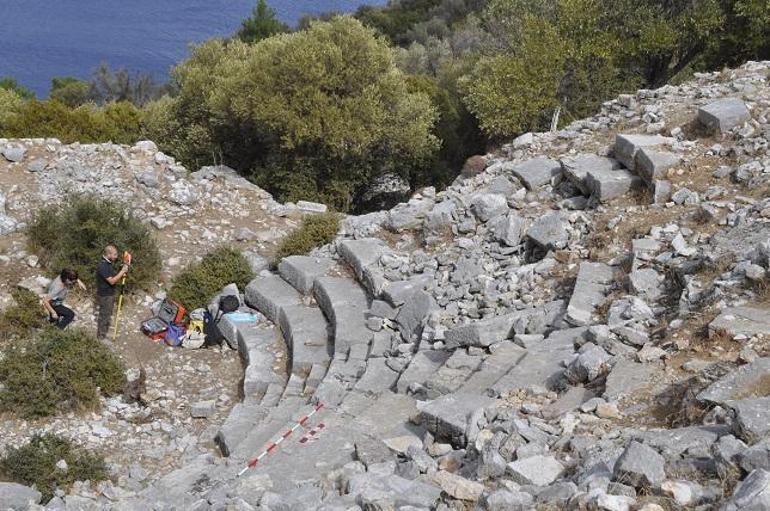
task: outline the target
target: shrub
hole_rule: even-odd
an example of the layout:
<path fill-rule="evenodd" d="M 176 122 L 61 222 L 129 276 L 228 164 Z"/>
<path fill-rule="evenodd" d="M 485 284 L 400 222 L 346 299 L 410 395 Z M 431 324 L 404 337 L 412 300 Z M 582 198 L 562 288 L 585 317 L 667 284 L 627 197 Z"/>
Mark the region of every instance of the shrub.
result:
<path fill-rule="evenodd" d="M 17 112 L 24 102 L 24 99 L 19 94 L 12 90 L 0 88 L 0 133 L 4 132 L 5 127 L 11 119 Z"/>
<path fill-rule="evenodd" d="M 90 92 L 90 86 L 87 81 L 72 77 L 53 77 L 49 97 L 50 99 L 58 101 L 70 107 L 74 108 L 86 103 L 91 99 Z"/>
<path fill-rule="evenodd" d="M 127 280 L 127 289 L 150 289 L 157 279 L 161 268 L 161 258 L 156 242 L 148 227 L 131 214 L 125 205 L 108 200 L 85 196 L 74 196 L 63 203 L 42 208 L 30 223 L 28 230 L 30 248 L 38 254 L 46 267 L 55 272 L 67 267 L 78 271 L 85 282 L 93 274 L 106 244 L 115 244 L 119 251 L 128 250 L 134 255 L 133 264 Z"/>
<path fill-rule="evenodd" d="M 331 242 L 336 236 L 339 229 L 340 217 L 337 213 L 325 213 L 325 214 L 309 216 L 304 218 L 301 225 L 282 240 L 276 252 L 275 258 L 277 262 L 283 258 L 292 255 L 301 255 L 306 254 L 312 249 Z"/>
<path fill-rule="evenodd" d="M 140 111 L 129 103 L 114 103 L 101 108 L 86 104 L 73 109 L 56 100 L 43 101 L 31 100 L 22 102 L 15 110 L 14 115 L 8 117 L 2 126 L 2 136 L 12 138 L 39 137 L 54 137 L 65 143 L 80 142 L 87 143 L 108 142 L 131 144 L 140 138 Z"/>
<path fill-rule="evenodd" d="M 76 447 L 67 439 L 49 433 L 33 436 L 28 443 L 18 448 L 10 447 L 0 461 L 0 472 L 4 478 L 29 486 L 33 485 L 42 493 L 43 502 L 47 502 L 53 497 L 55 489 L 60 488 L 66 491 L 76 481 L 88 480 L 94 482 L 107 479 L 107 469 L 103 457 Z M 66 471 L 58 469 L 56 465 L 60 460 L 64 460 L 68 466 Z"/>
<path fill-rule="evenodd" d="M 327 22 L 313 22 L 307 30 L 270 37 L 255 44 L 247 44 L 240 41 L 210 41 L 195 49 L 191 58 L 176 68 L 173 74 L 181 89 L 172 107 L 177 124 L 185 128 L 175 133 L 173 155 L 191 167 L 223 162 L 245 173 L 250 171 L 256 180 L 281 199 L 295 198 L 333 197 L 336 206 L 358 192 L 379 174 L 394 173 L 407 176 L 425 167 L 440 145 L 431 131 L 438 115 L 426 93 L 410 90 L 405 76 L 395 66 L 393 51 L 386 42 L 351 17 L 335 17 Z M 297 175 L 288 186 L 286 178 Z"/>
<path fill-rule="evenodd" d="M 15 303 L 7 308 L 0 314 L 0 331 L 9 336 L 19 336 L 28 334 L 37 329 L 43 328 L 48 323 L 45 319 L 45 313 L 40 303 L 40 298 L 34 293 L 24 288 L 16 288 L 10 291 Z"/>
<path fill-rule="evenodd" d="M 91 335 L 81 329 L 45 329 L 38 338 L 26 344 L 14 344 L 5 352 L 0 364 L 0 381 L 3 385 L 0 395 L 0 406 L 5 410 L 14 412 L 24 417 L 41 417 L 53 414 L 57 408 L 74 409 L 94 409 L 99 403 L 99 392 L 108 396 L 120 393 L 125 383 L 124 368 L 118 357 Z"/>
<path fill-rule="evenodd" d="M 248 261 L 239 251 L 225 246 L 221 246 L 204 256 L 200 262 L 191 264 L 174 278 L 168 293 L 169 298 L 181 303 L 189 310 L 206 306 L 213 297 L 226 285 L 234 282 L 242 291 L 254 276 Z"/>

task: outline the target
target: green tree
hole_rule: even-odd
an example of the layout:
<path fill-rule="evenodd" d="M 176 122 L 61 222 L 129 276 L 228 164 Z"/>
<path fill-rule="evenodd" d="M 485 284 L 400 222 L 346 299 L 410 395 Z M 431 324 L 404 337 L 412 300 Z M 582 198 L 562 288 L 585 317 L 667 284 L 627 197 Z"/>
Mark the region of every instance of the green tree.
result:
<path fill-rule="evenodd" d="M 8 90 L 14 92 L 23 99 L 31 99 L 35 98 L 35 94 L 29 89 L 19 84 L 17 80 L 13 78 L 9 77 L 0 78 L 0 89 Z"/>
<path fill-rule="evenodd" d="M 406 77 L 395 67 L 392 49 L 355 19 L 346 16 L 312 24 L 308 30 L 273 36 L 252 46 L 239 41 L 211 41 L 196 49 L 191 59 L 174 70 L 181 92 L 172 105 L 178 125 L 184 127 L 183 140 L 175 142 L 182 151 L 172 152 L 177 156 L 184 155 L 192 166 L 221 161 L 253 175 L 254 179 L 284 200 L 324 200 L 340 210 L 349 208 L 358 191 L 379 173 L 394 172 L 407 176 L 424 168 L 439 145 L 431 131 L 437 115 L 426 94 L 409 91 Z"/>
<path fill-rule="evenodd" d="M 90 89 L 90 85 L 87 81 L 72 77 L 56 77 L 52 79 L 52 83 L 49 95 L 49 99 L 56 100 L 70 107 L 77 107 L 86 103 L 91 99 Z"/>
<path fill-rule="evenodd" d="M 242 22 L 242 26 L 237 35 L 240 40 L 249 43 L 255 43 L 262 40 L 277 34 L 289 31 L 289 27 L 277 18 L 275 10 L 269 7 L 266 0 L 259 0 L 253 11 L 252 16 Z"/>

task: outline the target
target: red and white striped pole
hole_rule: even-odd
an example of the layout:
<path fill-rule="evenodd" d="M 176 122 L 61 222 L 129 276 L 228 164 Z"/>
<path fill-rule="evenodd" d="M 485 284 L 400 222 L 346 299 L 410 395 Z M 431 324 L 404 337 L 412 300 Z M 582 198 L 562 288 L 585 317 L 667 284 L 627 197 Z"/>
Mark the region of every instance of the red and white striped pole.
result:
<path fill-rule="evenodd" d="M 256 467 L 260 460 L 274 450 L 287 438 L 295 431 L 306 423 L 311 417 L 322 409 L 324 405 L 319 402 L 310 413 L 303 417 L 298 421 L 289 429 L 276 441 L 269 444 L 262 453 L 260 453 L 257 457 L 250 461 L 246 467 L 238 473 L 238 477 L 242 476 L 248 469 L 252 469 Z"/>

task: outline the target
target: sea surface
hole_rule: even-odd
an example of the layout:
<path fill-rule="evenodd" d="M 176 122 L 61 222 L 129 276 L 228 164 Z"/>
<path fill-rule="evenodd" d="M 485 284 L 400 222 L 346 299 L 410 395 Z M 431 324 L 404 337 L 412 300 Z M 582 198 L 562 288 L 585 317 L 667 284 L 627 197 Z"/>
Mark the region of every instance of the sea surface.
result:
<path fill-rule="evenodd" d="M 88 78 L 101 62 L 107 62 L 113 69 L 123 67 L 152 74 L 157 80 L 165 81 L 171 67 L 189 54 L 189 46 L 215 36 L 227 36 L 237 31 L 243 19 L 250 15 L 257 0 L 0 0 L 0 77 L 11 76 L 41 97 L 47 96 L 52 77 L 65 76 Z M 327 12 L 351 12 L 361 4 L 382 5 L 387 0 L 268 0 L 268 4 L 275 9 L 280 19 L 293 26 L 303 15 Z"/>

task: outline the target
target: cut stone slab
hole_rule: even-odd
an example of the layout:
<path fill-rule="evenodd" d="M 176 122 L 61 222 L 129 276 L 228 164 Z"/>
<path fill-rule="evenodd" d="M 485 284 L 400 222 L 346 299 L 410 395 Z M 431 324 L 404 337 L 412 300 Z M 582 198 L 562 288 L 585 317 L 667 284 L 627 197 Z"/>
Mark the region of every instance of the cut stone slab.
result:
<path fill-rule="evenodd" d="M 370 358 L 367 362 L 366 370 L 359 381 L 355 385 L 354 389 L 360 392 L 364 392 L 374 394 L 378 394 L 391 389 L 395 384 L 399 377 L 399 373 L 390 368 L 386 363 L 386 358 Z"/>
<path fill-rule="evenodd" d="M 544 419 L 549 420 L 558 418 L 563 415 L 578 409 L 582 404 L 596 398 L 592 391 L 583 387 L 569 387 L 557 400 L 547 405 L 540 411 Z"/>
<path fill-rule="evenodd" d="M 373 491 L 386 497 L 393 503 L 388 503 L 385 507 L 381 507 L 377 504 L 361 506 L 365 509 L 407 509 L 411 506 L 420 509 L 433 509 L 441 494 L 441 489 L 437 486 L 416 480 L 412 481 L 398 476 L 394 474 L 382 477 L 378 477 L 370 473 L 356 474 L 351 478 L 348 484 L 348 494 L 357 495 Z"/>
<path fill-rule="evenodd" d="M 672 186 L 670 181 L 666 180 L 655 180 L 653 183 L 653 204 L 664 204 L 670 201 L 672 193 Z"/>
<path fill-rule="evenodd" d="M 585 326 L 593 323 L 593 315 L 597 307 L 604 301 L 607 287 L 613 280 L 614 272 L 611 266 L 603 263 L 583 262 L 580 266 L 573 293 L 567 308 L 567 315 L 565 319 L 570 323 L 576 326 Z"/>
<path fill-rule="evenodd" d="M 278 325 L 280 312 L 282 306 L 293 305 L 301 304 L 301 296 L 298 291 L 280 277 L 279 275 L 272 275 L 261 276 L 254 279 L 247 285 L 245 292 L 245 296 L 247 304 L 263 313 L 269 319 Z"/>
<path fill-rule="evenodd" d="M 706 128 L 723 133 L 737 127 L 741 126 L 746 122 L 751 119 L 751 114 L 743 101 L 737 98 L 725 98 L 706 105 L 698 110 L 698 119 Z"/>
<path fill-rule="evenodd" d="M 656 370 L 652 365 L 639 363 L 623 359 L 621 359 L 614 365 L 606 379 L 605 391 L 603 397 L 609 401 L 615 401 L 628 396 L 638 390 L 646 387 L 651 384 L 651 380 Z"/>
<path fill-rule="evenodd" d="M 587 328 L 575 328 L 554 332 L 540 343 L 527 349 L 525 356 L 506 374 L 502 377 L 492 386 L 491 391 L 494 395 L 501 395 L 517 389 L 551 389 L 556 387 L 563 377 L 564 365 L 574 357 L 574 342 L 586 332 Z"/>
<path fill-rule="evenodd" d="M 431 401 L 417 402 L 417 407 L 420 412 L 425 426 L 433 434 L 437 441 L 445 441 L 457 447 L 463 448 L 467 442 L 466 433 L 469 418 L 473 413 L 494 403 L 492 398 L 475 394 L 449 394 Z"/>
<path fill-rule="evenodd" d="M 373 334 L 367 327 L 365 314 L 368 309 L 368 298 L 363 288 L 351 279 L 342 277 L 320 277 L 315 280 L 314 295 L 318 303 L 332 327 L 335 354 L 346 355 L 351 346 L 358 344 L 370 344 Z"/>
<path fill-rule="evenodd" d="M 292 373 L 308 373 L 314 363 L 325 362 L 329 360 L 332 347 L 328 342 L 329 338 L 326 321 L 323 314 L 319 308 L 302 305 L 285 305 L 280 312 L 279 324 L 288 346 Z"/>
<path fill-rule="evenodd" d="M 194 403 L 191 408 L 191 414 L 193 418 L 209 418 L 213 416 L 216 412 L 216 404 L 214 400 L 207 400 Z"/>
<path fill-rule="evenodd" d="M 432 295 L 420 290 L 415 292 L 408 298 L 400 309 L 396 318 L 400 333 L 405 342 L 410 342 L 413 336 L 421 337 L 424 321 L 431 312 L 438 309 L 438 305 Z"/>
<path fill-rule="evenodd" d="M 579 155 L 562 159 L 561 164 L 564 175 L 585 195 L 590 195 L 591 191 L 586 182 L 589 171 L 612 171 L 621 168 L 621 163 L 612 158 L 600 156 L 595 154 L 579 154 Z"/>
<path fill-rule="evenodd" d="M 751 363 L 732 371 L 712 384 L 696 396 L 697 400 L 720 404 L 730 401 L 753 397 L 765 397 L 770 390 L 770 357 L 762 357 L 755 360 Z"/>
<path fill-rule="evenodd" d="M 732 410 L 735 417 L 734 424 L 735 435 L 749 444 L 757 442 L 768 436 L 770 432 L 770 397 L 761 397 L 734 401 L 729 401 L 725 402 L 725 406 Z"/>
<path fill-rule="evenodd" d="M 479 367 L 464 384 L 463 383 L 459 390 L 464 393 L 478 393 L 486 396 L 496 382 L 506 374 L 514 367 L 523 360 L 526 355 L 526 350 L 511 341 L 506 341 L 499 344 L 493 353 L 485 358 Z"/>
<path fill-rule="evenodd" d="M 20 484 L 9 482 L 0 482 L 0 509 L 7 510 L 19 511 L 28 509 L 31 501 L 34 505 L 40 503 L 42 496 L 40 492 L 32 488 Z"/>
<path fill-rule="evenodd" d="M 631 485 L 637 488 L 657 488 L 666 479 L 665 468 L 665 459 L 656 451 L 650 447 L 636 441 L 631 441 L 615 464 L 614 471 L 614 480 L 622 483 Z"/>
<path fill-rule="evenodd" d="M 244 401 L 236 404 L 217 433 L 214 439 L 223 456 L 230 456 L 241 442 L 246 439 L 249 435 L 267 415 L 267 410 L 261 405 Z"/>
<path fill-rule="evenodd" d="M 729 427 L 721 425 L 713 426 L 693 426 L 663 430 L 652 430 L 640 432 L 637 439 L 646 445 L 658 451 L 666 458 L 675 458 L 689 450 L 701 452 L 710 450 L 712 446 L 722 437 L 730 433 Z"/>
<path fill-rule="evenodd" d="M 446 361 L 451 354 L 447 351 L 428 350 L 418 352 L 412 359 L 410 363 L 399 378 L 396 387 L 397 392 L 404 394 L 413 384 L 423 385 Z"/>
<path fill-rule="evenodd" d="M 544 250 L 549 250 L 562 249 L 566 247 L 569 240 L 569 234 L 566 228 L 567 221 L 559 212 L 552 212 L 540 217 L 532 224 L 527 232 L 527 236 L 531 241 Z"/>
<path fill-rule="evenodd" d="M 744 335 L 750 337 L 757 335 L 770 335 L 770 310 L 763 309 L 745 306 L 741 306 L 724 309 L 709 325 L 709 334 L 711 335 L 722 330 L 734 338 L 740 335 Z"/>
<path fill-rule="evenodd" d="M 459 388 L 479 366 L 481 362 L 481 357 L 469 355 L 465 350 L 455 350 L 443 366 L 428 378 L 425 383 L 425 392 L 429 398 L 435 398 L 441 395 L 456 392 Z"/>
<path fill-rule="evenodd" d="M 596 201 L 604 203 L 624 195 L 634 189 L 639 187 L 641 183 L 638 177 L 627 170 L 623 169 L 614 170 L 600 169 L 593 169 L 588 171 L 585 181 L 588 190 L 592 199 Z"/>
<path fill-rule="evenodd" d="M 323 213 L 327 212 L 328 207 L 324 204 L 314 202 L 304 201 L 299 201 L 295 204 L 300 211 L 308 213 Z"/>
<path fill-rule="evenodd" d="M 309 294 L 312 290 L 314 281 L 317 277 L 325 275 L 335 264 L 333 260 L 319 257 L 301 256 L 289 256 L 281 260 L 278 267 L 278 271 L 283 278 L 299 291 L 304 294 Z"/>
<path fill-rule="evenodd" d="M 433 481 L 440 486 L 442 490 L 454 499 L 475 502 L 480 498 L 484 490 L 484 485 L 478 482 L 470 480 L 455 474 L 442 470 L 433 475 Z"/>
<path fill-rule="evenodd" d="M 339 242 L 338 249 L 343 258 L 353 269 L 357 277 L 360 281 L 364 282 L 367 275 L 367 271 L 370 267 L 377 266 L 381 256 L 391 251 L 385 242 L 376 238 L 364 238 L 356 240 L 344 240 Z"/>
<path fill-rule="evenodd" d="M 516 483 L 523 485 L 545 486 L 549 485 L 558 479 L 564 471 L 565 467 L 553 456 L 537 455 L 515 461 L 508 464 L 508 471 Z"/>
<path fill-rule="evenodd" d="M 416 275 L 408 280 L 396 281 L 387 283 L 382 290 L 382 297 L 393 307 L 398 307 L 402 305 L 417 292 L 423 290 L 430 290 L 433 285 L 433 278 L 429 275 Z"/>
<path fill-rule="evenodd" d="M 650 184 L 657 180 L 665 178 L 667 170 L 681 163 L 681 156 L 665 151 L 660 151 L 650 147 L 643 147 L 636 153 L 636 170 L 637 174 Z"/>
<path fill-rule="evenodd" d="M 552 178 L 561 173 L 561 166 L 559 162 L 545 157 L 538 157 L 516 165 L 509 169 L 524 185 L 527 189 L 532 190 L 550 182 Z"/>
<path fill-rule="evenodd" d="M 636 167 L 635 161 L 638 150 L 644 147 L 648 147 L 659 146 L 672 143 L 674 139 L 656 135 L 618 134 L 615 139 L 614 152 L 615 157 L 630 171 L 634 171 Z"/>

